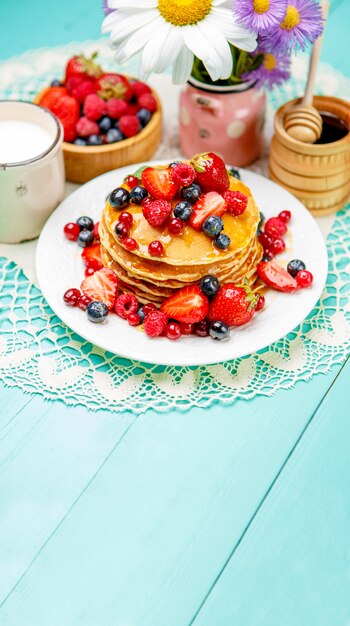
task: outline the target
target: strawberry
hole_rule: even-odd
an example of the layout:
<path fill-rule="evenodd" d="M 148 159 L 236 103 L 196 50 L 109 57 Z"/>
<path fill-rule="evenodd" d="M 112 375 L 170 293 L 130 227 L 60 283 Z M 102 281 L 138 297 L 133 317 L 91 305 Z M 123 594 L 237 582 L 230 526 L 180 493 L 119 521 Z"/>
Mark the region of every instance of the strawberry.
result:
<path fill-rule="evenodd" d="M 62 123 L 64 130 L 64 140 L 71 143 L 77 136 L 76 125 L 80 116 L 80 106 L 77 100 L 71 96 L 67 95 L 67 90 L 59 87 L 55 87 L 48 90 L 40 101 L 40 105 L 49 109 Z"/>
<path fill-rule="evenodd" d="M 75 76 L 87 76 L 97 78 L 101 76 L 102 72 L 101 67 L 94 61 L 98 53 L 94 53 L 89 59 L 83 55 L 75 56 L 69 59 L 66 66 L 65 81 L 66 83 L 70 77 Z"/>
<path fill-rule="evenodd" d="M 83 110 L 85 115 L 89 120 L 94 121 L 98 120 L 105 114 L 106 110 L 106 105 L 105 101 L 96 94 L 91 94 L 86 97 L 84 104 Z"/>
<path fill-rule="evenodd" d="M 94 273 L 94 274 L 85 278 L 81 284 L 80 288 L 83 293 L 88 296 L 94 301 L 100 301 L 107 305 L 110 311 L 113 307 L 115 302 L 118 284 L 118 279 L 116 274 L 110 268 L 102 268 Z"/>
<path fill-rule="evenodd" d="M 190 286 L 184 287 L 175 292 L 175 294 L 164 300 L 161 306 L 161 310 L 169 317 L 178 321 L 190 324 L 200 322 L 207 316 L 209 305 L 208 298 L 203 294 L 198 285 L 194 285 Z"/>
<path fill-rule="evenodd" d="M 193 182 L 196 177 L 196 173 L 193 167 L 186 163 L 181 162 L 176 164 L 171 168 L 170 173 L 171 179 L 180 186 L 188 186 Z"/>
<path fill-rule="evenodd" d="M 78 76 L 72 76 L 66 81 L 66 86 L 68 90 L 70 95 L 74 97 L 82 104 L 87 96 L 95 92 L 96 88 L 96 84 L 94 79 L 88 77 Z"/>
<path fill-rule="evenodd" d="M 133 89 L 131 85 L 126 77 L 120 74 L 114 73 L 103 73 L 97 81 L 97 92 L 99 96 L 106 100 L 113 98 L 120 98 L 128 102 L 129 102 L 133 94 Z"/>
<path fill-rule="evenodd" d="M 224 161 L 217 155 L 214 153 L 210 152 L 196 155 L 191 161 L 191 163 L 196 171 L 196 180 L 204 192 L 215 191 L 222 193 L 228 189 L 230 184 L 229 178 Z"/>
<path fill-rule="evenodd" d="M 141 129 L 140 123 L 136 115 L 123 115 L 119 120 L 119 129 L 125 137 L 129 138 L 136 135 Z"/>
<path fill-rule="evenodd" d="M 232 283 L 227 283 L 221 287 L 219 291 L 211 302 L 209 310 L 209 321 L 220 321 L 230 326 L 237 326 L 242 325 L 250 321 L 254 315 L 258 301 L 258 297 L 252 292 L 248 283 L 241 287 Z"/>
<path fill-rule="evenodd" d="M 247 207 L 248 203 L 248 197 L 244 194 L 238 191 L 225 191 L 222 195 L 227 204 L 227 211 L 235 216 L 238 216 L 244 213 Z"/>
<path fill-rule="evenodd" d="M 140 98 L 143 94 L 147 94 L 151 93 L 151 89 L 146 83 L 139 81 L 135 80 L 132 84 L 133 90 L 136 97 L 136 98 Z"/>
<path fill-rule="evenodd" d="M 170 171 L 167 169 L 155 169 L 151 167 L 143 169 L 142 176 L 142 183 L 151 196 L 156 199 L 171 200 L 176 194 L 178 186 L 171 178 Z"/>
<path fill-rule="evenodd" d="M 145 332 L 149 337 L 154 338 L 160 336 L 164 331 L 166 327 L 167 323 L 167 316 L 162 312 L 158 310 L 152 310 L 146 317 L 144 323 L 144 328 Z"/>
<path fill-rule="evenodd" d="M 127 114 L 128 108 L 127 103 L 123 100 L 119 98 L 112 98 L 106 102 L 106 107 L 107 111 L 107 115 L 114 119 L 118 119 L 122 116 Z"/>
<path fill-rule="evenodd" d="M 156 98 L 150 93 L 145 93 L 138 98 L 138 103 L 140 108 L 144 108 L 148 110 L 153 113 L 157 110 L 158 106 Z"/>
<path fill-rule="evenodd" d="M 100 248 L 100 244 L 95 244 L 90 246 L 89 246 L 84 249 L 81 255 L 84 263 L 86 267 L 94 269 L 96 271 L 101 269 L 104 267 L 102 262 Z"/>
<path fill-rule="evenodd" d="M 142 204 L 142 211 L 145 218 L 151 226 L 156 227 L 163 225 L 168 219 L 172 211 L 172 207 L 171 203 L 165 200 L 153 200 L 146 198 Z"/>
<path fill-rule="evenodd" d="M 97 123 L 88 119 L 87 117 L 81 117 L 78 121 L 76 125 L 76 129 L 79 136 L 82 137 L 88 137 L 95 134 L 99 135 L 100 133 L 100 129 Z"/>
<path fill-rule="evenodd" d="M 257 268 L 259 277 L 269 286 L 279 291 L 286 292 L 290 292 L 295 291 L 298 287 L 297 281 L 281 266 L 277 263 L 275 259 L 268 261 L 262 261 L 259 263 Z"/>
<path fill-rule="evenodd" d="M 212 215 L 222 216 L 226 212 L 227 208 L 226 202 L 220 194 L 214 191 L 211 191 L 201 196 L 193 206 L 193 210 L 189 220 L 190 225 L 197 230 L 201 230 L 202 225 L 207 218 Z"/>

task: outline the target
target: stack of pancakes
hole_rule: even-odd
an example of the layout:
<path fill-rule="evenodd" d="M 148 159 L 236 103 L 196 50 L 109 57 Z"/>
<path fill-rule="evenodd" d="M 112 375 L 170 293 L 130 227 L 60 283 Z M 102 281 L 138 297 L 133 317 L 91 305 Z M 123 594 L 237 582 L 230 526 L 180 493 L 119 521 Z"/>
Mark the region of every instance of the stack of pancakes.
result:
<path fill-rule="evenodd" d="M 230 177 L 230 190 L 240 191 L 249 197 L 246 211 L 237 217 L 225 212 L 223 217 L 224 231 L 231 239 L 231 244 L 226 250 L 220 250 L 214 245 L 213 240 L 202 232 L 198 232 L 185 222 L 181 235 L 171 235 L 166 227 L 154 228 L 147 222 L 142 213 L 142 206 L 131 204 L 125 210 L 133 214 L 133 223 L 129 235 L 138 242 L 139 248 L 132 252 L 127 251 L 123 245 L 123 241 L 116 236 L 115 229 L 120 212 L 109 204 L 108 199 L 102 214 L 99 227 L 102 260 L 105 266 L 111 268 L 118 276 L 120 289 L 135 294 L 141 303 L 149 302 L 160 303 L 180 288 L 197 282 L 206 274 L 214 274 L 222 283 L 233 282 L 241 285 L 246 278 L 250 284 L 255 282 L 257 275 L 257 266 L 262 257 L 262 248 L 258 241 L 256 234 L 260 218 L 259 211 L 248 187 L 235 178 Z M 148 245 L 155 240 L 160 241 L 164 245 L 165 255 L 159 258 L 153 257 L 148 253 Z M 178 197 L 172 201 L 173 205 L 180 201 Z"/>

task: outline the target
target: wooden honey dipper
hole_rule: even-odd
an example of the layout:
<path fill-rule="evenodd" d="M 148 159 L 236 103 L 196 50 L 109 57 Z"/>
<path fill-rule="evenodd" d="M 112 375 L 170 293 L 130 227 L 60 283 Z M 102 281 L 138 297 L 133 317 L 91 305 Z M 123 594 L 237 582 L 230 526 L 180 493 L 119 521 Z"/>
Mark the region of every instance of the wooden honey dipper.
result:
<path fill-rule="evenodd" d="M 296 140 L 306 143 L 313 143 L 320 138 L 322 131 L 322 118 L 319 112 L 313 105 L 313 91 L 316 75 L 317 68 L 320 57 L 323 39 L 323 33 L 316 41 L 312 49 L 310 60 L 308 78 L 305 94 L 301 102 L 289 110 L 286 114 L 284 120 L 284 127 L 287 133 Z M 324 20 L 326 20 L 329 6 L 328 1 L 324 0 L 321 4 L 323 13 Z"/>

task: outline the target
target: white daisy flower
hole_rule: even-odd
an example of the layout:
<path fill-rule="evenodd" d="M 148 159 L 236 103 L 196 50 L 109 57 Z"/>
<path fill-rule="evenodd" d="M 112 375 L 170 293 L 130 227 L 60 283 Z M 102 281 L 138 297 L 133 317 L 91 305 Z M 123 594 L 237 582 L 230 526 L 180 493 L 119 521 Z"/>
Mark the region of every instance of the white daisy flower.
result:
<path fill-rule="evenodd" d="M 229 43 L 248 52 L 255 50 L 257 44 L 255 36 L 243 27 L 236 23 L 232 11 L 231 0 L 107 0 L 108 7 L 113 10 L 105 19 L 102 26 L 102 33 L 110 32 L 111 47 L 116 50 L 115 57 L 118 63 L 123 64 L 136 54 L 141 53 L 140 75 L 143 80 L 147 80 L 151 72 L 160 73 L 172 65 L 173 71 L 173 81 L 178 84 L 186 82 L 191 74 L 194 56 L 198 57 L 204 64 L 212 80 L 227 79 L 232 72 L 233 64 Z"/>

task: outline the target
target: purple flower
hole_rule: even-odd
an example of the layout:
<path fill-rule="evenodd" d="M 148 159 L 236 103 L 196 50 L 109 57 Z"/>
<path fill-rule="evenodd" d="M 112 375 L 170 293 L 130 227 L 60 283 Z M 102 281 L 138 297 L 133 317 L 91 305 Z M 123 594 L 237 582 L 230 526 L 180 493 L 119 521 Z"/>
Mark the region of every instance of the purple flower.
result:
<path fill-rule="evenodd" d="M 260 47 L 254 55 L 264 53 L 264 60 L 261 66 L 255 70 L 245 73 L 242 77 L 246 80 L 255 79 L 257 87 L 262 87 L 271 88 L 274 86 L 279 85 L 290 78 L 290 68 L 291 62 L 290 57 L 288 54 L 268 52 Z"/>
<path fill-rule="evenodd" d="M 288 6 L 283 21 L 273 28 L 262 41 L 266 41 L 271 49 L 282 51 L 301 48 L 303 50 L 307 47 L 308 43 L 313 44 L 318 37 L 322 34 L 323 28 L 323 21 L 321 8 L 316 0 L 288 0 Z"/>
<path fill-rule="evenodd" d="M 109 8 L 108 4 L 108 0 L 103 0 L 103 8 L 102 6 L 105 16 L 106 16 L 113 12 L 115 10 L 110 8 Z"/>
<path fill-rule="evenodd" d="M 233 10 L 238 22 L 249 30 L 260 34 L 264 34 L 268 32 L 282 21 L 285 15 L 287 6 L 287 0 L 234 0 Z"/>

